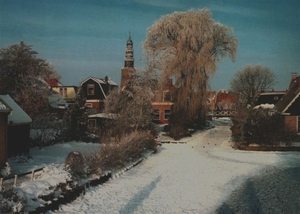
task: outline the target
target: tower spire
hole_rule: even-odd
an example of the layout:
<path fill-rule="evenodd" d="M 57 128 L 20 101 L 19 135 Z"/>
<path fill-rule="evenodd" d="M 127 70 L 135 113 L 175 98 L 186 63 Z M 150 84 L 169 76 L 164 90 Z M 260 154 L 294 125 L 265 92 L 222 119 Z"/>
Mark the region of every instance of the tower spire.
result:
<path fill-rule="evenodd" d="M 133 52 L 134 52 L 133 47 L 133 43 L 131 39 L 131 33 L 129 30 L 129 37 L 127 41 L 126 47 L 125 60 L 124 67 L 132 67 L 133 69 L 134 65 L 134 61 Z"/>
<path fill-rule="evenodd" d="M 121 90 L 123 90 L 123 89 L 131 78 L 132 78 L 136 75 L 136 71 L 134 67 L 133 47 L 133 43 L 131 39 L 131 33 L 129 30 L 129 37 L 126 44 L 126 49 L 124 66 L 121 70 Z"/>

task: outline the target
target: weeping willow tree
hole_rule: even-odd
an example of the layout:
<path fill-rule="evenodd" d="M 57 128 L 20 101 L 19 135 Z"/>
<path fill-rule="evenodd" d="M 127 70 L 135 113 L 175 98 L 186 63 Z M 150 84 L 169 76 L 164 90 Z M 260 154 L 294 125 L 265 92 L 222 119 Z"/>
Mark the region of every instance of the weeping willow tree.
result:
<path fill-rule="evenodd" d="M 176 90 L 174 102 L 174 112 L 186 112 L 189 119 L 192 120 L 197 117 L 205 117 L 206 109 L 205 96 L 209 77 L 213 75 L 216 70 L 216 64 L 225 57 L 229 57 L 234 62 L 237 49 L 238 40 L 232 34 L 232 29 L 219 23 L 214 21 L 209 10 L 205 9 L 195 10 L 193 9 L 186 12 L 176 12 L 162 17 L 157 21 L 148 29 L 146 39 L 143 44 L 144 54 L 155 63 L 157 69 L 161 71 L 161 81 L 164 82 L 171 78 L 175 79 L 175 86 Z"/>

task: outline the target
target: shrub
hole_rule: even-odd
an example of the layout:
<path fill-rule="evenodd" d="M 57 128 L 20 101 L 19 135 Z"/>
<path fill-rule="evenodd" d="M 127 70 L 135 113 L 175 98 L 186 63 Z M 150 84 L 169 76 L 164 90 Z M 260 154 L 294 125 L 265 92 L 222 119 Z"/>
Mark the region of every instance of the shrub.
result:
<path fill-rule="evenodd" d="M 157 144 L 156 145 L 155 136 L 149 131 L 135 131 L 126 135 L 118 142 L 112 141 L 108 141 L 108 143 L 102 145 L 100 151 L 85 155 L 84 155 L 79 152 L 73 152 L 69 153 L 66 159 L 65 164 L 66 168 L 70 171 L 73 176 L 77 177 L 81 177 L 92 174 L 97 175 L 101 175 L 102 171 L 115 170 L 121 169 L 126 166 L 129 162 L 134 161 L 141 157 L 145 151 L 154 150 L 155 152 Z"/>
<path fill-rule="evenodd" d="M 232 138 L 236 145 L 241 143 L 242 139 L 242 129 L 243 125 L 245 122 L 248 116 L 249 109 L 241 107 L 240 109 L 239 107 L 233 115 L 232 120 L 232 124 L 230 128 L 232 133 L 231 134 Z"/>
<path fill-rule="evenodd" d="M 150 150 L 155 150 L 156 146 L 156 143 L 153 135 L 146 131 L 141 132 L 135 131 L 127 135 L 122 138 L 119 143 L 110 143 L 102 146 L 99 156 L 102 170 L 109 170 L 117 168 L 121 168 L 125 166 L 129 162 L 138 158 L 142 156 L 143 152 Z"/>
<path fill-rule="evenodd" d="M 85 175 L 85 170 L 84 157 L 82 153 L 78 152 L 70 152 L 67 157 L 65 162 L 65 166 L 70 172 L 73 176 L 81 176 Z"/>
<path fill-rule="evenodd" d="M 0 213 L 21 213 L 26 202 L 25 198 L 21 193 L 16 191 L 15 189 L 10 188 L 6 190 L 2 190 L 0 193 Z"/>
<path fill-rule="evenodd" d="M 7 161 L 4 166 L 4 164 L 0 164 L 0 177 L 8 177 L 11 173 L 12 170 Z M 1 192 L 1 188 L 0 190 Z"/>
<path fill-rule="evenodd" d="M 259 108 L 261 109 L 254 109 L 249 111 L 246 119 L 241 128 L 242 140 L 245 145 L 248 145 L 252 143 L 256 143 L 260 145 L 264 145 L 273 146 L 278 145 L 283 142 L 287 144 L 290 142 L 294 134 L 285 128 L 284 119 L 279 113 L 270 111 L 271 110 Z"/>
<path fill-rule="evenodd" d="M 196 127 L 196 119 L 195 121 L 191 121 L 188 116 L 188 115 L 185 111 L 181 110 L 183 111 L 178 110 L 180 111 L 174 111 L 170 116 L 168 129 L 169 131 L 169 136 L 173 138 L 174 140 L 178 140 L 182 138 L 183 137 L 190 136 L 189 129 L 190 128 L 195 129 Z"/>

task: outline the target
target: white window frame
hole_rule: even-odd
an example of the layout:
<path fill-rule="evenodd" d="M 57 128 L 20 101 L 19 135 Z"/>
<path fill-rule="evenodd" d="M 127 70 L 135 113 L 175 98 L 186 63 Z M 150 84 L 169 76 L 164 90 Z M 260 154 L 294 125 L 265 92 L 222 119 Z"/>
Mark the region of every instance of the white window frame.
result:
<path fill-rule="evenodd" d="M 93 84 L 87 84 L 87 95 L 95 95 L 95 85 Z M 94 92 L 90 93 L 90 89 L 94 90 L 92 91 Z"/>
<path fill-rule="evenodd" d="M 156 120 L 159 121 L 160 121 L 160 109 L 154 109 L 153 113 L 154 117 L 153 115 L 153 120 L 155 120 L 156 122 Z"/>
<path fill-rule="evenodd" d="M 93 107 L 92 103 L 87 103 L 84 105 L 88 108 L 92 108 Z"/>
<path fill-rule="evenodd" d="M 165 109 L 164 112 L 164 118 L 165 120 L 169 120 L 170 114 L 171 114 L 171 110 L 169 109 Z M 167 118 L 166 116 L 167 114 Z M 167 113 L 167 111 L 168 111 L 168 112 Z"/>

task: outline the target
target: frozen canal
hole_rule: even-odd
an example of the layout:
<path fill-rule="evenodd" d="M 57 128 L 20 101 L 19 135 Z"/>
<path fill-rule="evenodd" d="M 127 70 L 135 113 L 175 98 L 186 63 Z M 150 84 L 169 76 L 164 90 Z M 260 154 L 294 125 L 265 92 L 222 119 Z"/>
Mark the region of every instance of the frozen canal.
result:
<path fill-rule="evenodd" d="M 189 138 L 181 139 L 186 144 L 163 144 L 159 151 L 134 168 L 109 181 L 102 186 L 90 188 L 86 195 L 70 204 L 62 206 L 56 213 L 118 213 L 122 214 L 141 213 L 215 213 L 299 213 L 300 195 L 300 153 L 294 152 L 283 153 L 279 152 L 250 152 L 233 150 L 228 143 L 230 133 L 229 126 L 218 126 L 213 129 L 195 134 Z"/>

